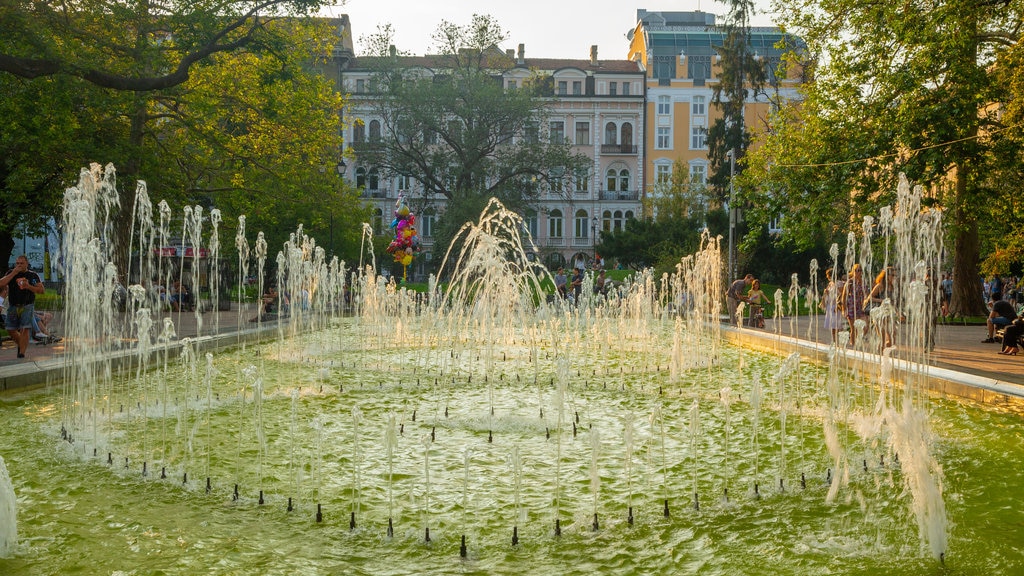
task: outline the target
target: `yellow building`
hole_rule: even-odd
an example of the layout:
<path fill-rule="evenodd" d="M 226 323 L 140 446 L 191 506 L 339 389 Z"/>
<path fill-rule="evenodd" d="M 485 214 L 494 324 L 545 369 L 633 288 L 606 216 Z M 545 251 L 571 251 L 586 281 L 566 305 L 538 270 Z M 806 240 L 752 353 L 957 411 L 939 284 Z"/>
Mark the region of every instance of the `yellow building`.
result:
<path fill-rule="evenodd" d="M 715 87 L 721 72 L 719 51 L 724 43 L 725 31 L 716 24 L 716 15 L 703 12 L 649 12 L 639 8 L 636 27 L 630 34 L 629 59 L 642 64 L 646 73 L 646 118 L 645 163 L 642 173 L 642 185 L 646 197 L 656 193 L 658 182 L 669 182 L 677 160 L 688 170 L 689 180 L 694 186 L 703 186 L 709 176 L 707 129 L 722 115 L 713 104 Z M 803 46 L 800 40 L 774 27 L 755 27 L 750 30 L 749 47 L 765 66 L 767 82 L 761 91 L 750 94 L 744 109 L 744 124 L 755 134 L 763 125 L 772 107 L 799 97 L 797 87 L 801 81 L 800 71 L 792 71 L 780 78 L 776 75 L 784 53 Z"/>

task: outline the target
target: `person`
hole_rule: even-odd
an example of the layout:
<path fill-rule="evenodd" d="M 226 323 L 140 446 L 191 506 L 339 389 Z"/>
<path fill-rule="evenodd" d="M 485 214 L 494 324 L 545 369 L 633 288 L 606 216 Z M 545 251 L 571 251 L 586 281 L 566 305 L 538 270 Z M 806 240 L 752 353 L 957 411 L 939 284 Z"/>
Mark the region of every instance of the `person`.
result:
<path fill-rule="evenodd" d="M 747 295 L 747 300 L 750 305 L 750 324 L 755 327 L 760 328 L 764 328 L 763 305 L 772 303 L 761 289 L 759 280 L 754 279 Z"/>
<path fill-rule="evenodd" d="M 48 325 L 53 318 L 53 314 L 49 312 L 35 311 L 33 316 L 32 327 L 33 338 L 39 343 L 44 344 L 59 342 L 63 339 L 52 336 Z"/>
<path fill-rule="evenodd" d="M 594 283 L 593 289 L 593 293 L 596 295 L 600 294 L 601 295 L 605 294 L 606 280 L 606 274 L 604 269 L 601 269 Z"/>
<path fill-rule="evenodd" d="M 1024 318 L 1019 317 L 1014 320 L 1005 328 L 1003 333 L 1002 348 L 999 354 L 1008 355 L 1016 355 L 1019 351 L 1019 347 L 1021 343 L 1021 337 L 1024 336 Z"/>
<path fill-rule="evenodd" d="M 855 346 L 857 329 L 855 324 L 858 319 L 864 319 L 867 315 L 864 309 L 864 301 L 867 295 L 867 290 L 863 278 L 863 271 L 860 264 L 854 264 L 849 273 L 840 293 L 838 304 L 850 328 L 850 346 Z"/>
<path fill-rule="evenodd" d="M 191 294 L 186 286 L 179 281 L 175 281 L 172 286 L 173 286 L 169 299 L 173 311 L 177 312 L 183 309 L 189 309 L 192 304 Z"/>
<path fill-rule="evenodd" d="M 735 326 L 738 325 L 737 310 L 740 302 L 748 302 L 747 298 L 744 294 L 748 286 L 752 284 L 754 279 L 753 275 L 748 273 L 743 278 L 735 280 L 730 286 L 726 294 L 729 317 L 729 323 Z"/>
<path fill-rule="evenodd" d="M 863 310 L 871 315 L 874 327 L 881 341 L 883 349 L 892 346 L 894 337 L 896 318 L 895 307 L 896 303 L 895 284 L 895 276 L 890 268 L 885 268 L 877 275 L 871 290 L 863 302 Z M 887 311 L 880 308 L 887 299 L 893 308 Z M 870 313 L 873 309 L 879 309 L 876 313 Z"/>
<path fill-rule="evenodd" d="M 573 298 L 574 302 L 579 302 L 582 288 L 583 274 L 583 270 L 580 268 L 575 268 L 571 283 Z"/>
<path fill-rule="evenodd" d="M 45 289 L 38 275 L 30 270 L 27 256 L 21 255 L 16 258 L 15 266 L 0 279 L 0 287 L 8 286 L 8 311 L 6 315 L 6 328 L 17 346 L 17 358 L 24 358 L 32 325 L 34 313 L 34 304 L 36 295 L 44 293 Z"/>
<path fill-rule="evenodd" d="M 944 319 L 949 316 L 950 308 L 949 308 L 952 296 L 952 292 L 953 284 L 951 276 L 949 273 L 943 273 L 941 283 L 941 314 Z"/>
<path fill-rule="evenodd" d="M 1001 293 L 993 291 L 991 295 L 992 299 L 990 305 L 991 311 L 986 321 L 988 336 L 982 343 L 995 343 L 999 341 L 995 337 L 996 326 L 1005 327 L 1009 325 L 1018 317 L 1014 308 L 1008 301 L 1002 299 Z"/>
<path fill-rule="evenodd" d="M 825 329 L 830 331 L 833 345 L 837 342 L 838 332 L 845 323 L 841 317 L 838 308 L 838 288 L 833 279 L 833 268 L 828 268 L 825 272 L 825 276 L 828 283 L 824 291 L 822 299 L 819 304 L 820 309 L 824 311 L 824 325 Z"/>
<path fill-rule="evenodd" d="M 558 295 L 563 298 L 567 297 L 566 287 L 567 279 L 565 272 L 564 267 L 560 266 L 557 271 L 554 280 L 555 287 Z"/>

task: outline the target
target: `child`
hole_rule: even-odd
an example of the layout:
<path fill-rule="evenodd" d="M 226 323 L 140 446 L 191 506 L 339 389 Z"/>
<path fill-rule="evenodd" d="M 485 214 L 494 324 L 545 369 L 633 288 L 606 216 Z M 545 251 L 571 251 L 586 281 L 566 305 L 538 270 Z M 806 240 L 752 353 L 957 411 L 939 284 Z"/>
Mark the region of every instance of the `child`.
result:
<path fill-rule="evenodd" d="M 763 304 L 771 304 L 764 292 L 761 290 L 759 280 L 754 279 L 747 295 L 748 301 L 750 305 L 750 311 L 751 325 L 760 328 L 764 328 Z"/>

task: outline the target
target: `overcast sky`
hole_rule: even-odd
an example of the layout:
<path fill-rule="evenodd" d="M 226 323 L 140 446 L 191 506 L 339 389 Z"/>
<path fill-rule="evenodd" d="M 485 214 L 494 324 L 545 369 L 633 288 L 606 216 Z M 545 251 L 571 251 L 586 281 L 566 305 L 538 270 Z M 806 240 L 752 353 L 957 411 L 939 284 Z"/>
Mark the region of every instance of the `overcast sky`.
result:
<path fill-rule="evenodd" d="M 433 47 L 431 36 L 442 19 L 461 25 L 468 24 L 473 13 L 490 14 L 508 32 L 508 38 L 501 48 L 514 48 L 524 42 L 526 57 L 563 58 L 589 58 L 590 45 L 598 44 L 600 57 L 606 59 L 626 59 L 628 49 L 625 33 L 636 25 L 636 9 L 683 11 L 700 10 L 722 16 L 726 10 L 723 4 L 709 0 L 639 0 L 638 4 L 629 4 L 613 0 L 348 0 L 345 4 L 326 11 L 331 15 L 346 13 L 350 16 L 357 56 L 364 52 L 361 38 L 375 32 L 379 24 L 391 23 L 396 32 L 396 46 L 401 50 L 419 55 L 431 52 Z M 754 0 L 760 12 L 754 19 L 752 26 L 774 26 L 769 10 L 769 0 Z"/>

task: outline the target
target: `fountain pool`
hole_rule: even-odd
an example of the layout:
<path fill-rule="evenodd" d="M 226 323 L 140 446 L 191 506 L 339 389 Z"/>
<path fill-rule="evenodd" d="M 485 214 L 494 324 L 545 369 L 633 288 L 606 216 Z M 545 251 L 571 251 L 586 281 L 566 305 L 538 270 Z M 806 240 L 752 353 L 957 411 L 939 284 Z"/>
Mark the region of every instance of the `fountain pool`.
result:
<path fill-rule="evenodd" d="M 883 357 L 878 373 L 849 371 L 845 349 L 833 349 L 824 367 L 724 345 L 718 324 L 721 259 L 714 239 L 665 279 L 643 274 L 604 295 L 593 294 L 587 279 L 580 302 L 544 302 L 518 239 L 516 219 L 500 207 L 467 231 L 465 247 L 445 292 L 433 284 L 425 297 L 389 286 L 370 269 L 351 276 L 353 309 L 346 317 L 329 314 L 346 275 L 298 231 L 278 258 L 279 285 L 310 292 L 311 311 L 297 310 L 274 341 L 201 356 L 187 338 L 173 354 L 160 345 L 174 340 L 172 323 L 156 328 L 135 286 L 125 330 L 136 338 L 137 359 L 121 377 L 111 377 L 99 330 L 111 331 L 110 308 L 90 290 L 110 280 L 110 269 L 88 236 L 96 219 L 71 210 L 67 235 L 80 255 L 70 279 L 68 335 L 72 352 L 61 384 L 0 397 L 0 509 L 1 535 L 0 573 L 508 574 L 679 573 L 724 574 L 1014 573 L 1024 568 L 1023 514 L 1017 502 L 1024 480 L 1016 465 L 1024 456 L 1019 413 L 931 397 L 919 383 L 925 374 L 894 382 Z M 923 264 L 907 267 L 907 326 L 921 318 Z M 87 204 L 108 189 L 95 170 L 68 205 Z M 236 243 L 244 269 L 248 250 L 242 221 Z M 913 330 L 903 330 L 899 350 L 914 350 Z M 268 249 L 258 238 L 255 255 L 262 270 Z M 922 226 L 884 225 L 917 235 Z M 194 238 L 203 219 L 191 211 Z M 144 226 L 139 238 L 155 236 Z"/>

